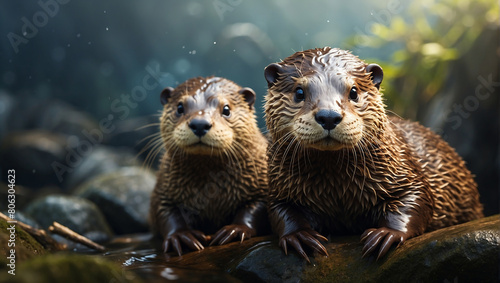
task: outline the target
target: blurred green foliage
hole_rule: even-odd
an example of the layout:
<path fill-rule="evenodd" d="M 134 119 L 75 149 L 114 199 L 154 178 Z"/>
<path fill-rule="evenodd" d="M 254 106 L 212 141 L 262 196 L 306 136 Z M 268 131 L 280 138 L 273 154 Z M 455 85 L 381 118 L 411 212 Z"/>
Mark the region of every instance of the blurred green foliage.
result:
<path fill-rule="evenodd" d="M 418 109 L 426 104 L 441 90 L 448 77 L 451 63 L 466 54 L 479 36 L 487 29 L 499 27 L 499 5 L 497 0 L 425 0 L 423 1 L 414 1 L 408 6 L 407 15 L 396 15 L 392 17 L 388 26 L 381 23 L 374 23 L 371 27 L 372 35 L 364 36 L 362 44 L 366 48 L 395 50 L 387 61 L 371 60 L 380 64 L 384 70 L 384 92 L 389 108 L 403 117 L 415 119 L 418 113 Z M 355 35 L 346 42 L 352 46 L 356 44 L 357 39 Z M 497 41 L 490 43 L 499 45 Z M 489 56 L 485 54 L 477 54 L 481 56 Z"/>

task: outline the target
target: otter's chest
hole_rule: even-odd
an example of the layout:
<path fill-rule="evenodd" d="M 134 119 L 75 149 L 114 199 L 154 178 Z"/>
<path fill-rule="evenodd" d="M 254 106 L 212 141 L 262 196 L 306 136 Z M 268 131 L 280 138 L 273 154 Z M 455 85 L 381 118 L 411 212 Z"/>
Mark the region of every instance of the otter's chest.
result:
<path fill-rule="evenodd" d="M 238 208 L 251 197 L 247 192 L 248 190 L 244 178 L 242 178 L 238 168 L 225 167 L 212 163 L 206 164 L 197 164 L 194 166 L 185 166 L 179 165 L 173 166 L 166 172 L 167 178 L 165 194 L 172 204 L 178 206 L 189 214 L 199 218 L 211 220 L 216 222 L 235 214 Z"/>
<path fill-rule="evenodd" d="M 283 163 L 280 167 L 280 172 L 276 182 L 272 186 L 272 194 L 277 195 L 279 199 L 286 199 L 291 200 L 315 214 L 343 222 L 352 222 L 352 219 L 364 218 L 373 213 L 374 208 L 382 203 L 380 192 L 385 184 L 379 180 L 376 174 L 371 174 L 362 167 L 355 166 L 344 159 L 333 156 L 322 156 L 318 158 L 308 156 L 302 160 L 292 163 Z"/>

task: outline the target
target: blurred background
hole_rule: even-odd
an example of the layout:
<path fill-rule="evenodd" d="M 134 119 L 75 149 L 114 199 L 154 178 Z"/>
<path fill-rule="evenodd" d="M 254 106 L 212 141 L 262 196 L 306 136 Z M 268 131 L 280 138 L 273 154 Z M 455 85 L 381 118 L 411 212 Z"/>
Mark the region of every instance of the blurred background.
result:
<path fill-rule="evenodd" d="M 218 0 L 202 1 L 93 1 L 43 0 L 37 1 L 3 1 L 0 15 L 0 177 L 5 182 L 8 169 L 15 168 L 19 193 L 28 199 L 37 194 L 71 190 L 92 176 L 135 161 L 137 156 L 141 165 L 148 152 L 139 154 L 157 128 L 154 124 L 161 109 L 159 94 L 164 87 L 176 85 L 194 76 L 222 76 L 255 90 L 258 95 L 257 108 L 260 128 L 265 131 L 262 115 L 263 98 L 267 86 L 262 74 L 265 67 L 298 51 L 316 47 L 330 46 L 348 49 L 365 61 L 378 63 L 384 68 L 385 76 L 382 85 L 390 112 L 412 120 L 417 120 L 441 134 L 466 160 L 469 168 L 476 176 L 487 216 L 498 212 L 499 172 L 500 164 L 499 141 L 500 117 L 499 93 L 500 83 L 499 70 L 500 56 L 499 8 L 497 0 L 353 1 Z M 149 161 L 154 169 L 157 161 Z"/>

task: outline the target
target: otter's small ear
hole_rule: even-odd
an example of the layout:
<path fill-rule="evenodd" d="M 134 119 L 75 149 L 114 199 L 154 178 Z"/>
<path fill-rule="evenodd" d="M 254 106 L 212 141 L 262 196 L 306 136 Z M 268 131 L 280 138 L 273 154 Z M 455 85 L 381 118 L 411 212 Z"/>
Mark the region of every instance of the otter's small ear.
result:
<path fill-rule="evenodd" d="M 168 102 L 168 100 L 171 96 L 171 95 L 174 90 L 172 87 L 167 87 L 161 92 L 160 96 L 160 100 L 163 106 L 164 105 Z"/>
<path fill-rule="evenodd" d="M 283 73 L 283 67 L 276 63 L 272 63 L 265 68 L 265 70 L 264 74 L 266 79 L 268 83 L 268 87 L 269 87 L 275 83 L 276 83 L 279 75 L 279 73 Z"/>
<path fill-rule="evenodd" d="M 366 67 L 366 71 L 367 73 L 371 73 L 371 78 L 373 82 L 377 89 L 380 89 L 380 86 L 383 79 L 383 71 L 381 67 L 379 65 L 375 64 L 370 64 Z"/>
<path fill-rule="evenodd" d="M 240 90 L 239 93 L 242 94 L 245 101 L 249 106 L 250 109 L 253 109 L 253 106 L 255 102 L 256 95 L 254 91 L 250 88 L 246 87 Z"/>

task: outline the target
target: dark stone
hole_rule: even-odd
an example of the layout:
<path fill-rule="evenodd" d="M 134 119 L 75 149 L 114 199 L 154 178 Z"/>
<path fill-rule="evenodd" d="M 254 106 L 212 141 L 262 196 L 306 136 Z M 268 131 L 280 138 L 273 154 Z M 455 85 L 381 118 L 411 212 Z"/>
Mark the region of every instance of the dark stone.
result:
<path fill-rule="evenodd" d="M 11 125 L 9 123 L 9 117 L 13 116 L 13 112 L 16 104 L 16 102 L 15 98 L 11 95 L 5 92 L 0 90 L 0 141 L 2 140 L 11 129 Z"/>
<path fill-rule="evenodd" d="M 111 146 L 133 148 L 136 153 L 138 153 L 140 158 L 146 161 L 147 166 L 154 168 L 158 167 L 161 156 L 160 152 L 163 147 L 162 143 L 158 143 L 155 141 L 160 141 L 159 120 L 159 116 L 147 116 L 143 117 L 140 117 L 117 121 L 115 124 L 116 128 L 113 132 L 106 136 L 104 144 Z"/>
<path fill-rule="evenodd" d="M 57 282 L 137 282 L 142 282 L 133 272 L 122 269 L 120 265 L 106 260 L 101 257 L 75 254 L 52 254 L 28 260 L 18 266 L 15 277 L 3 271 L 0 277 L 0 282 L 18 283 Z"/>
<path fill-rule="evenodd" d="M 23 185 L 34 188 L 38 188 L 51 185 L 61 186 L 60 180 L 52 166 L 56 162 L 63 163 L 66 156 L 66 149 L 67 143 L 65 136 L 44 131 L 26 131 L 13 134 L 4 139 L 0 146 L 0 166 L 2 169 L 2 178 L 5 183 L 7 180 L 7 175 L 4 171 L 13 169 L 15 172 L 16 185 Z"/>
<path fill-rule="evenodd" d="M 255 247 L 232 269 L 231 273 L 234 277 L 239 278 L 247 282 L 299 282 L 302 273 L 307 262 L 296 254 L 291 254 L 288 256 L 284 256 L 283 250 L 275 243 L 270 243 L 265 245 L 259 245 Z"/>
<path fill-rule="evenodd" d="M 155 174 L 139 167 L 127 167 L 111 173 L 101 175 L 84 184 L 77 190 L 76 194 L 93 202 L 98 206 L 106 218 L 113 230 L 118 234 L 127 234 L 148 231 L 148 215 L 150 203 L 150 196 L 155 185 L 156 181 Z"/>
<path fill-rule="evenodd" d="M 97 130 L 100 131 L 97 122 L 87 114 L 80 111 L 78 111 L 68 104 L 59 100 L 53 99 L 43 99 L 35 101 L 36 104 L 30 112 L 25 112 L 25 123 L 23 126 L 27 129 L 40 129 L 69 136 L 75 136 L 81 139 L 88 139 L 89 136 Z M 102 142 L 103 134 L 100 133 L 101 136 L 98 142 Z M 22 111 L 22 109 L 18 109 L 18 113 Z"/>
<path fill-rule="evenodd" d="M 96 242 L 103 242 L 107 241 L 111 238 L 112 233 L 104 217 L 95 204 L 83 198 L 74 196 L 52 195 L 37 200 L 32 203 L 26 208 L 25 212 L 35 219 L 45 230 L 55 221 L 92 240 Z"/>
<path fill-rule="evenodd" d="M 132 151 L 124 148 L 113 148 L 100 145 L 95 145 L 89 153 L 81 157 L 77 166 L 73 167 L 71 172 L 64 178 L 64 187 L 71 190 L 75 188 L 79 185 L 99 175 L 115 171 L 123 167 L 129 166 L 140 165 Z"/>

